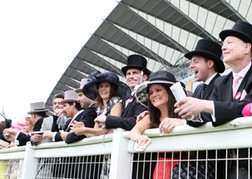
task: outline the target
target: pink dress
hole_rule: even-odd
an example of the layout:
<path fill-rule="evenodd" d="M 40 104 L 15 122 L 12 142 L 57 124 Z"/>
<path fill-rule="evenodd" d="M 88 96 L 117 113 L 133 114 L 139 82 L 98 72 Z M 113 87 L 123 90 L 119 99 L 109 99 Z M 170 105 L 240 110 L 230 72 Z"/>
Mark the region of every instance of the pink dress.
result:
<path fill-rule="evenodd" d="M 179 163 L 179 159 L 177 155 L 178 153 L 167 152 L 164 154 L 165 153 L 161 153 L 162 155 L 159 154 L 158 158 L 154 171 L 152 178 L 153 179 L 170 179 L 170 177 L 172 170 L 175 165 Z"/>

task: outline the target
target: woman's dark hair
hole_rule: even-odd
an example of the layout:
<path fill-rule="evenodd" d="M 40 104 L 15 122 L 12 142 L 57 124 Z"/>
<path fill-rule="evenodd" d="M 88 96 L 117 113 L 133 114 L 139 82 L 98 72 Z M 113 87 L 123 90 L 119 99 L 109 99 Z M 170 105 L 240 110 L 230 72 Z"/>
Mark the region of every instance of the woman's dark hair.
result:
<path fill-rule="evenodd" d="M 151 123 L 150 128 L 158 128 L 160 123 L 160 119 L 161 113 L 158 108 L 154 107 L 150 101 L 149 99 L 148 102 L 148 107 L 150 118 Z M 163 86 L 165 86 L 164 87 L 168 94 L 169 98 L 168 104 L 167 105 L 169 117 L 174 118 L 180 118 L 177 113 L 174 112 L 175 108 L 174 105 L 176 101 L 175 98 L 170 90 L 170 85 L 164 84 L 158 84 Z M 149 93 L 149 86 L 147 90 Z"/>
<path fill-rule="evenodd" d="M 115 96 L 117 95 L 118 88 L 115 84 L 111 83 L 110 84 L 110 92 L 109 99 L 110 99 Z M 97 108 L 98 106 L 102 106 L 103 104 L 103 100 L 99 94 L 98 95 L 96 99 L 96 104 Z M 98 83 L 97 89 L 99 89 L 99 85 Z"/>

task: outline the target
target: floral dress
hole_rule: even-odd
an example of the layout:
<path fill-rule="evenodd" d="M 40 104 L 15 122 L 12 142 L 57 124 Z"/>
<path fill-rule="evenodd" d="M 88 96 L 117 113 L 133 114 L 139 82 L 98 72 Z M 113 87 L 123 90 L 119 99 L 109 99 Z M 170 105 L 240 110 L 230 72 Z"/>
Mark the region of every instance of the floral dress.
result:
<path fill-rule="evenodd" d="M 106 108 L 102 109 L 101 107 L 97 107 L 97 111 L 96 109 L 97 115 L 103 114 L 108 115 L 110 112 L 113 106 L 118 103 L 122 103 L 124 101 L 118 97 L 112 97 L 109 102 Z M 104 155 L 101 174 L 100 177 L 100 179 L 108 179 L 109 177 L 110 165 L 111 159 L 111 155 Z M 108 130 L 106 133 L 106 134 L 111 133 L 114 131 L 112 130 Z"/>

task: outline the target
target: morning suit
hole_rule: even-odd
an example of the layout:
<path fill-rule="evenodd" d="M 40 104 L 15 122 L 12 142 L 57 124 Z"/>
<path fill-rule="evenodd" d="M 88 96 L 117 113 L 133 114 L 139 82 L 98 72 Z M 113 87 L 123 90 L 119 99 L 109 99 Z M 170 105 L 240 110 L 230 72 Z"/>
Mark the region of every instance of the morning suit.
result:
<path fill-rule="evenodd" d="M 217 73 L 207 86 L 204 92 L 203 93 L 203 97 L 201 93 L 203 85 L 203 84 L 198 85 L 193 94 L 193 97 L 200 99 L 204 99 L 208 100 L 211 96 L 212 90 L 213 92 L 214 84 L 215 80 L 219 77 L 221 76 L 218 74 Z"/>
<path fill-rule="evenodd" d="M 221 76 L 218 74 L 216 74 L 207 86 L 203 92 L 203 88 L 202 90 L 204 84 L 202 84 L 198 85 L 193 94 L 193 97 L 200 99 L 209 100 L 210 96 L 211 97 L 214 87 L 215 80 Z M 217 158 L 223 158 L 225 155 L 225 150 L 219 150 L 217 151 L 213 150 L 209 150 L 207 154 L 205 151 L 199 151 L 198 158 L 203 159 L 207 158 L 214 159 L 215 159 L 217 155 Z M 217 163 L 211 161 L 207 163 L 209 166 L 211 165 L 212 167 L 209 167 L 207 168 L 208 170 L 218 168 L 217 173 L 217 178 L 225 178 L 225 161 L 217 161 Z M 204 125 L 204 124 L 209 121 L 197 122 L 191 121 L 187 121 L 187 124 L 193 127 L 198 127 Z M 208 173 L 211 171 L 207 171 Z"/>
<path fill-rule="evenodd" d="M 94 126 L 94 120 L 97 116 L 95 103 L 94 105 L 93 103 L 91 106 L 85 109 L 84 110 L 80 115 L 80 118 L 76 118 L 75 121 L 82 122 L 84 123 L 85 127 L 93 128 Z M 78 141 L 83 140 L 81 139 L 86 138 L 86 136 L 85 135 L 77 136 L 77 135 L 73 133 L 69 133 L 66 138 L 66 141 L 64 141 L 68 144 Z M 70 127 L 67 131 L 68 132 L 70 131 Z"/>
<path fill-rule="evenodd" d="M 75 117 L 74 121 L 81 122 L 83 122 L 85 126 L 86 127 L 93 128 L 94 126 L 94 120 L 97 116 L 96 112 L 96 108 L 94 104 L 87 108 L 85 109 Z M 65 142 L 69 144 L 70 143 L 72 143 L 81 140 L 87 136 L 84 135 L 78 136 L 72 133 L 69 133 L 66 138 L 66 140 Z M 70 128 L 72 120 L 70 118 L 66 123 L 65 128 L 63 129 L 65 132 L 69 132 L 71 130 Z M 55 136 L 55 141 L 62 141 L 62 139 L 60 135 L 60 132 L 56 132 L 58 133 Z"/>
<path fill-rule="evenodd" d="M 201 116 L 204 121 L 212 121 L 212 122 L 213 126 L 218 126 L 226 123 L 236 118 L 241 117 L 242 117 L 242 113 L 241 113 L 244 106 L 248 103 L 252 101 L 252 74 L 251 76 L 252 70 L 252 65 L 249 70 L 244 77 L 237 91 L 236 99 L 234 99 L 232 90 L 233 76 L 231 71 L 227 76 L 222 76 L 215 80 L 214 89 L 210 99 L 214 102 L 215 115 L 216 121 L 213 121 L 210 115 L 205 113 L 201 113 Z"/>
<path fill-rule="evenodd" d="M 51 116 L 44 118 L 41 128 L 41 131 L 49 131 L 47 130 L 51 131 L 53 122 L 54 120 L 54 116 Z M 56 115 L 55 117 L 57 117 Z"/>
<path fill-rule="evenodd" d="M 204 89 L 204 93 L 202 90 L 203 86 L 203 84 L 198 85 L 193 94 L 193 97 L 200 99 L 210 100 L 208 99 L 210 98 L 214 88 L 214 83 L 217 78 L 221 76 L 218 74 L 217 73 L 207 86 L 205 90 Z M 187 124 L 193 127 L 198 127 L 205 124 L 206 122 L 210 122 L 208 121 L 204 121 L 202 124 L 201 122 L 187 121 Z"/>
<path fill-rule="evenodd" d="M 201 117 L 202 117 L 204 121 L 212 121 L 213 126 L 218 126 L 226 123 L 238 117 L 243 117 L 241 112 L 244 106 L 248 103 L 252 101 L 252 65 L 249 70 L 243 78 L 235 96 L 233 98 L 232 85 L 233 81 L 233 77 L 232 72 L 225 76 L 220 77 L 215 81 L 214 88 L 212 95 L 210 99 L 214 101 L 215 115 L 216 121 L 212 120 L 210 115 L 205 113 L 201 113 Z M 239 174 L 238 178 L 248 178 L 248 161 L 246 160 L 242 161 L 241 159 L 237 164 L 235 160 L 231 160 L 228 165 L 230 166 L 228 178 L 236 177 L 236 171 L 239 170 Z M 239 149 L 238 153 L 239 158 L 248 158 L 248 149 Z M 238 164 L 238 169 L 236 168 Z M 224 156 L 226 157 L 224 153 L 223 157 Z M 229 152 L 229 154 L 231 153 L 233 152 Z M 250 176 L 252 176 L 251 174 L 250 172 Z"/>

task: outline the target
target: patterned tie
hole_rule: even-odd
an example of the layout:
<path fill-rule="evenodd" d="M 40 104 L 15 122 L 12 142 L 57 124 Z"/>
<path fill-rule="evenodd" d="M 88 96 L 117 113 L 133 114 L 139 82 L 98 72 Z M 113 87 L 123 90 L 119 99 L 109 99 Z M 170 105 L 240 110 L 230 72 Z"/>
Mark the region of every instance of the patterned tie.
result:
<path fill-rule="evenodd" d="M 236 94 L 239 86 L 239 82 L 241 78 L 242 80 L 242 77 L 237 75 L 235 75 L 233 79 L 233 96 L 234 98 Z"/>
<path fill-rule="evenodd" d="M 203 99 L 204 94 L 207 87 L 207 84 L 204 83 L 202 86 L 201 95 L 201 99 Z"/>

